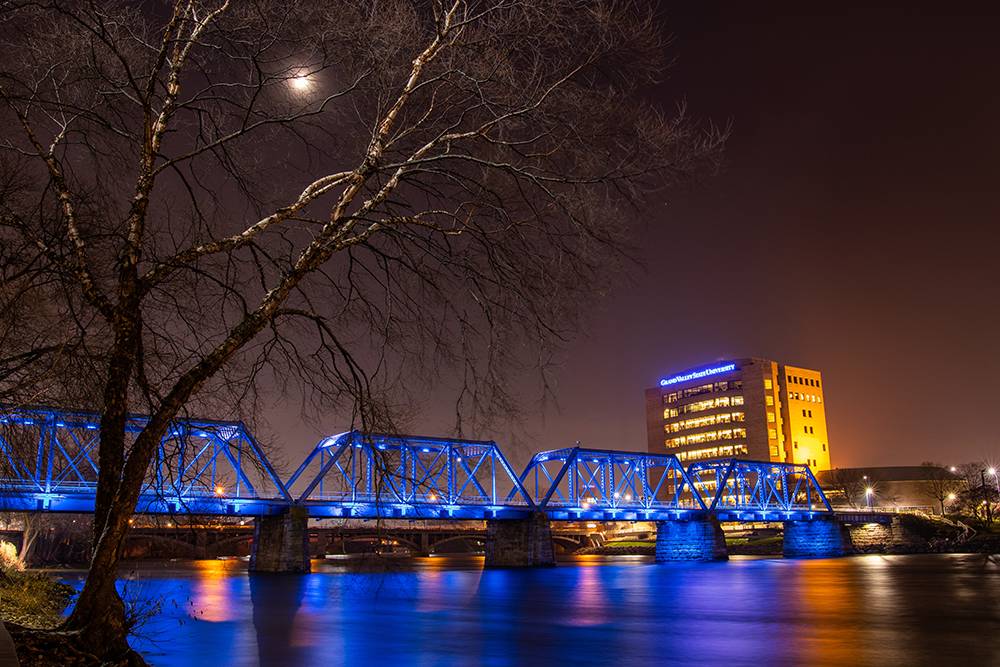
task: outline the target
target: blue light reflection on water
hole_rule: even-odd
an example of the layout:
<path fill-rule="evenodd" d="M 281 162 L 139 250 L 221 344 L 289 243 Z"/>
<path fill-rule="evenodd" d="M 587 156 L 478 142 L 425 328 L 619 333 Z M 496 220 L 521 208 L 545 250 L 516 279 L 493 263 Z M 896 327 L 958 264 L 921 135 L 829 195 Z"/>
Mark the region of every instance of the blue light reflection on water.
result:
<path fill-rule="evenodd" d="M 144 565 L 138 576 L 122 584 L 129 598 L 162 600 L 162 608 L 134 644 L 153 665 L 424 665 L 651 665 L 821 665 L 950 664 L 960 656 L 969 664 L 1000 664 L 1000 565 L 981 556 L 873 556 L 830 560 L 735 559 L 727 563 L 654 565 L 645 560 L 580 559 L 551 569 L 482 571 L 481 560 L 423 559 L 392 565 L 389 571 L 352 571 L 320 561 L 311 576 L 248 576 L 242 562 L 202 561 L 184 564 Z"/>

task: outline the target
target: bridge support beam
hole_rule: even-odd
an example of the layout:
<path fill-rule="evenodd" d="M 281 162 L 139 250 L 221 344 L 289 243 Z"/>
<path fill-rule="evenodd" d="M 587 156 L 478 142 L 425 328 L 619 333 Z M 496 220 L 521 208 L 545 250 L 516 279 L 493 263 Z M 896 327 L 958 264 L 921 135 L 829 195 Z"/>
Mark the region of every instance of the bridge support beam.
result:
<path fill-rule="evenodd" d="M 249 572 L 286 573 L 310 573 L 308 519 L 308 511 L 303 507 L 290 507 L 286 513 L 274 516 L 262 516 L 255 519 L 254 533 L 249 568 Z"/>
<path fill-rule="evenodd" d="M 850 537 L 846 526 L 833 517 L 796 521 L 786 521 L 783 525 L 783 555 L 788 558 L 815 558 L 844 556 L 852 552 Z"/>
<path fill-rule="evenodd" d="M 705 561 L 728 560 L 728 555 L 724 534 L 718 521 L 712 517 L 702 517 L 690 520 L 663 521 L 657 522 L 657 532 L 655 556 L 656 562 L 686 561 Z"/>
<path fill-rule="evenodd" d="M 485 566 L 490 568 L 551 566 L 555 564 L 550 523 L 546 515 L 541 512 L 534 512 L 529 518 L 516 520 L 488 520 L 485 549 Z"/>

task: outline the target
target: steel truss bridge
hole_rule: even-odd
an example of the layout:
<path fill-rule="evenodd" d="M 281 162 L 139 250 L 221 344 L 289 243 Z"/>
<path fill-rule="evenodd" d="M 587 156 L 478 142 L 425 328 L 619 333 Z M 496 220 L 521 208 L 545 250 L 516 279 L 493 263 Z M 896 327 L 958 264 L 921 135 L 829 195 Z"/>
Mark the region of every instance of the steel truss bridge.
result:
<path fill-rule="evenodd" d="M 243 423 L 195 419 L 177 419 L 158 446 L 137 506 L 136 513 L 234 516 L 280 515 L 293 506 L 305 508 L 311 518 L 426 519 L 518 519 L 541 511 L 553 520 L 588 521 L 667 521 L 711 515 L 723 521 L 770 521 L 805 520 L 833 515 L 833 510 L 808 466 L 736 459 L 693 463 L 685 468 L 675 455 L 573 447 L 537 453 L 518 475 L 495 442 L 428 437 L 349 432 L 322 439 L 287 481 L 281 480 L 263 450 Z M 98 470 L 99 415 L 93 413 L 46 408 L 0 408 L 0 511 L 94 512 Z M 148 417 L 133 414 L 127 421 L 127 436 L 132 438 L 144 428 Z"/>

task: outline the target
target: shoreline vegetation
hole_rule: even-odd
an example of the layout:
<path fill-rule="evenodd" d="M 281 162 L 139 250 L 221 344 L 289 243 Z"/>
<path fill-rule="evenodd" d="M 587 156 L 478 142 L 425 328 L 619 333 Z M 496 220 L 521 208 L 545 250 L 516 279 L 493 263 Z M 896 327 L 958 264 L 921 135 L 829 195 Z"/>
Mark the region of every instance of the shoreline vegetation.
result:
<path fill-rule="evenodd" d="M 27 569 L 11 544 L 0 541 L 0 620 L 13 641 L 20 667 L 48 667 L 55 664 L 64 667 L 87 667 L 106 664 L 95 656 L 76 649 L 73 634 L 57 630 L 64 620 L 64 613 L 78 594 L 73 586 L 61 582 L 50 570 Z"/>

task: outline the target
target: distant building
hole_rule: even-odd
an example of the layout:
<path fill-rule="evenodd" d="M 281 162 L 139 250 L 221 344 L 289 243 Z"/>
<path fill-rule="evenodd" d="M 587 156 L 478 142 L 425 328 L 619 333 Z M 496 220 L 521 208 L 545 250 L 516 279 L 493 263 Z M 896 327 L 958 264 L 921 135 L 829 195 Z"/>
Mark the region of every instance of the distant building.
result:
<path fill-rule="evenodd" d="M 837 506 L 864 508 L 870 504 L 873 508 L 914 509 L 940 514 L 968 486 L 962 477 L 938 466 L 922 465 L 857 468 L 838 468 L 817 473 L 817 479 L 831 503 Z"/>
<path fill-rule="evenodd" d="M 827 431 L 822 377 L 819 371 L 786 365 L 766 359 L 749 358 L 717 363 L 672 374 L 661 379 L 658 386 L 645 390 L 649 452 L 676 454 L 681 461 L 735 457 L 757 460 L 806 464 L 817 470 L 830 469 L 830 449 Z"/>

